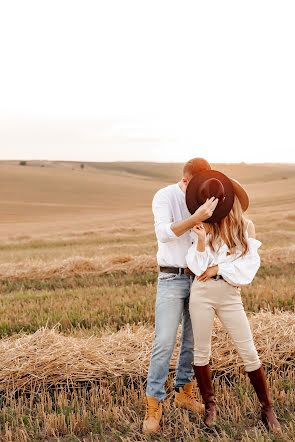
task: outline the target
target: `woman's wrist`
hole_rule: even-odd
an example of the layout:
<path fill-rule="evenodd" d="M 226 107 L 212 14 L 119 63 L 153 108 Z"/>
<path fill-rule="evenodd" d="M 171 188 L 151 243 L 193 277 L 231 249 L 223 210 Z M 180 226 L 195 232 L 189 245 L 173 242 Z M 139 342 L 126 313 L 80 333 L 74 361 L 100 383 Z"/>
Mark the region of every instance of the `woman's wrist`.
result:
<path fill-rule="evenodd" d="M 206 251 L 205 250 L 205 239 L 203 238 L 198 237 L 200 238 L 198 238 L 197 251 L 202 252 Z"/>

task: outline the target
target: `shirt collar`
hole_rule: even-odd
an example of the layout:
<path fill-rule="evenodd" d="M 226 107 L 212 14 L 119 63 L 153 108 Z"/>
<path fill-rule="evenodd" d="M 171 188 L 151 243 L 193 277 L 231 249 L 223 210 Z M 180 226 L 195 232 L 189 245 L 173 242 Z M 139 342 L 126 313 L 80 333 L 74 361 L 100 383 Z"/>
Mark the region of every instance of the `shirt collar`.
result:
<path fill-rule="evenodd" d="M 185 196 L 185 192 L 181 189 L 178 183 L 176 183 L 176 187 L 178 188 L 180 194 L 184 196 Z"/>

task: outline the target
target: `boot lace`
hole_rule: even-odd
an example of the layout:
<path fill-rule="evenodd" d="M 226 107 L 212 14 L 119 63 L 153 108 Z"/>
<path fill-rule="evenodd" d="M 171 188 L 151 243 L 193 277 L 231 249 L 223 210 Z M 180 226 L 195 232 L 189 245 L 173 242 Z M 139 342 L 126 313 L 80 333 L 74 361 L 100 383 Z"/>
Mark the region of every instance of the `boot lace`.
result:
<path fill-rule="evenodd" d="M 193 392 L 187 392 L 183 390 L 184 395 L 191 401 L 195 401 L 195 396 L 194 398 Z"/>
<path fill-rule="evenodd" d="M 158 410 L 158 405 L 156 404 L 147 404 L 147 417 L 155 417 L 156 413 Z"/>

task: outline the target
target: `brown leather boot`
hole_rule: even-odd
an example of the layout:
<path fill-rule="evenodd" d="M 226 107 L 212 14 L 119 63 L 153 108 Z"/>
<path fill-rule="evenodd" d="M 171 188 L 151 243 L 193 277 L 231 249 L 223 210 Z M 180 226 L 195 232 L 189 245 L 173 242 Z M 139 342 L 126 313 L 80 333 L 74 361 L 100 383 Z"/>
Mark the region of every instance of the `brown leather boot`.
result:
<path fill-rule="evenodd" d="M 247 373 L 254 388 L 258 397 L 261 407 L 261 418 L 265 425 L 275 433 L 281 434 L 281 427 L 278 421 L 273 408 L 272 403 L 267 386 L 265 374 L 263 367 L 262 366 L 257 369 L 253 371 Z"/>
<path fill-rule="evenodd" d="M 143 432 L 145 432 L 149 434 L 153 434 L 157 432 L 160 428 L 160 427 L 159 423 L 162 415 L 162 402 L 158 402 L 158 401 L 155 397 L 151 396 L 146 396 L 145 399 L 146 409 L 145 418 L 143 422 Z"/>
<path fill-rule="evenodd" d="M 216 424 L 216 403 L 215 403 L 213 386 L 210 371 L 209 364 L 202 366 L 197 366 L 192 364 L 195 375 L 201 395 L 205 405 L 205 416 L 204 421 L 207 426 L 211 427 Z"/>

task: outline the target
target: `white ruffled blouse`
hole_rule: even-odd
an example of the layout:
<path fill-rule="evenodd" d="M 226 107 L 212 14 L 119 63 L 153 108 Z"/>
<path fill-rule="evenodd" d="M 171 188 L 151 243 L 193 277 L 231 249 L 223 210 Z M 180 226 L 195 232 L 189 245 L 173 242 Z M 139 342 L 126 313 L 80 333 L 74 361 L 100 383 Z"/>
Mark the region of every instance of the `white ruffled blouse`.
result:
<path fill-rule="evenodd" d="M 241 251 L 228 255 L 229 248 L 224 241 L 217 253 L 213 252 L 208 244 L 208 238 L 210 234 L 206 234 L 205 245 L 205 251 L 201 252 L 197 251 L 198 235 L 193 231 L 191 231 L 191 236 L 194 241 L 190 247 L 186 255 L 186 259 L 187 265 L 197 277 L 207 270 L 208 267 L 218 265 L 218 275 L 222 275 L 225 281 L 232 285 L 236 285 L 241 286 L 249 284 L 254 278 L 260 266 L 260 257 L 258 253 L 258 249 L 262 244 L 260 241 L 254 238 L 248 237 L 248 232 L 246 232 L 249 247 L 249 251 L 240 258 Z"/>

